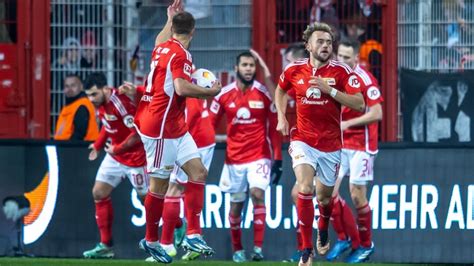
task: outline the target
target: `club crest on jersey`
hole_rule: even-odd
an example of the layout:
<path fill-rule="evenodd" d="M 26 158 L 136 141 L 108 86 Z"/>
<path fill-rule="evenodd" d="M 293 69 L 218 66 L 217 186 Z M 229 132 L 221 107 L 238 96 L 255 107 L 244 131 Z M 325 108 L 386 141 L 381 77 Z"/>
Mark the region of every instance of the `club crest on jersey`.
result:
<path fill-rule="evenodd" d="M 116 121 L 117 119 L 118 118 L 114 115 L 111 115 L 106 113 L 105 112 L 104 117 L 107 121 Z"/>
<path fill-rule="evenodd" d="M 349 85 L 354 88 L 358 88 L 360 87 L 360 83 L 356 76 L 355 75 L 351 75 L 348 81 L 348 83 Z"/>
<path fill-rule="evenodd" d="M 249 107 L 255 109 L 264 109 L 264 103 L 261 101 L 249 101 Z"/>

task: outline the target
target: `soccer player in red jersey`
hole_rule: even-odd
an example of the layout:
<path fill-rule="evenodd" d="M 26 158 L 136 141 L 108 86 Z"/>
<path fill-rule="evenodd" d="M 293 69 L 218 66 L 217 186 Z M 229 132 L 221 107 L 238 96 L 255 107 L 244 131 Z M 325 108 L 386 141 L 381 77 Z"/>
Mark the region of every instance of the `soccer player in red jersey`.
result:
<path fill-rule="evenodd" d="M 102 122 L 102 126 L 98 139 L 88 147 L 92 150 L 89 155 L 89 160 L 96 160 L 98 153 L 105 145 L 108 152 L 102 162 L 98 171 L 92 193 L 95 201 L 96 213 L 96 219 L 101 238 L 100 242 L 95 248 L 82 253 L 87 258 L 110 258 L 114 256 L 112 236 L 113 210 L 110 196 L 114 188 L 121 183 L 124 176 L 128 178 L 142 200 L 147 193 L 149 180 L 145 170 L 146 162 L 145 153 L 141 142 L 133 126 L 133 119 L 136 109 L 133 103 L 127 96 L 118 94 L 117 90 L 108 87 L 105 75 L 101 73 L 93 73 L 86 78 L 85 85 L 85 90 L 89 99 L 98 109 L 99 117 Z M 106 144 L 107 137 L 111 139 L 111 144 Z"/>
<path fill-rule="evenodd" d="M 383 101 L 376 78 L 368 71 L 358 64 L 358 56 L 360 45 L 354 41 L 344 41 L 339 44 L 337 55 L 338 60 L 349 65 L 361 80 L 361 89 L 367 108 L 361 112 L 343 107 L 341 127 L 343 131 L 343 146 L 340 171 L 333 194 L 333 212 L 331 216 L 331 222 L 338 236 L 338 240 L 327 256 L 328 261 L 334 260 L 352 246 L 352 251 L 345 261 L 352 263 L 359 263 L 367 260 L 374 250 L 371 238 L 371 229 L 372 213 L 367 198 L 367 183 L 373 180 L 373 167 L 375 156 L 378 151 L 378 123 L 383 117 L 382 105 Z M 345 175 L 349 175 L 349 182 L 351 197 L 357 211 L 357 226 L 351 209 L 338 194 L 340 184 Z"/>
<path fill-rule="evenodd" d="M 174 229 L 178 220 L 169 217 L 175 217 L 174 209 L 177 202 L 176 197 L 170 196 L 178 192 L 168 189 L 169 177 L 176 163 L 190 177 L 186 187 L 185 208 L 192 213 L 192 219 L 188 220 L 188 228 L 183 243 L 184 248 L 203 254 L 210 255 L 214 253 L 213 249 L 209 247 L 202 237 L 199 218 L 204 204 L 204 190 L 207 171 L 202 163 L 195 142 L 189 133 L 185 118 L 186 97 L 211 97 L 217 95 L 221 88 L 220 83 L 216 82 L 211 88 L 204 88 L 191 83 L 192 60 L 191 55 L 187 50 L 193 37 L 195 21 L 191 13 L 179 11 L 181 7 L 179 1 L 175 1 L 168 9 L 168 15 L 169 19 L 164 28 L 157 37 L 156 46 L 152 52 L 151 68 L 145 84 L 145 91 L 140 100 L 135 118 L 135 125 L 145 148 L 147 159 L 147 169 L 150 176 L 150 189 L 145 201 L 146 216 L 146 235 L 139 246 L 159 262 L 170 263 L 172 259 L 161 246 L 158 240 L 158 224 L 163 213 L 163 230 L 170 228 Z"/>
<path fill-rule="evenodd" d="M 227 146 L 225 162 L 222 172 L 219 185 L 222 191 L 231 194 L 231 209 L 229 215 L 229 219 L 231 227 L 231 236 L 234 253 L 232 258 L 236 262 L 247 261 L 241 241 L 241 214 L 247 195 L 247 186 L 254 208 L 254 246 L 252 254 L 252 260 L 263 260 L 262 248 L 264 236 L 266 212 L 264 199 L 266 190 L 270 184 L 270 180 L 272 164 L 272 150 L 274 154 L 274 160 L 281 160 L 281 141 L 273 141 L 269 143 L 269 136 L 279 136 L 275 134 L 271 134 L 271 130 L 275 131 L 275 125 L 268 125 L 271 121 L 271 115 L 275 113 L 270 92 L 265 86 L 255 80 L 256 66 L 256 58 L 249 52 L 244 52 L 237 56 L 235 69 L 237 76 L 236 81 L 224 87 L 219 95 L 215 97 L 210 107 L 211 118 L 216 125 L 224 113 L 227 118 Z"/>
<path fill-rule="evenodd" d="M 331 197 L 341 160 L 342 139 L 340 122 L 341 104 L 362 111 L 365 107 L 363 97 L 360 91 L 360 80 L 346 64 L 330 60 L 333 48 L 333 34 L 330 27 L 323 23 L 315 23 L 308 26 L 303 35 L 310 58 L 288 65 L 280 77 L 279 83 L 275 93 L 276 105 L 278 112 L 278 124 L 277 128 L 284 136 L 289 134 L 288 122 L 285 116 L 284 97 L 287 90 L 294 89 L 296 96 L 297 125 L 291 132 L 291 141 L 289 150 L 298 184 L 298 195 L 297 210 L 302 236 L 304 250 L 301 256 L 299 265 L 312 265 L 313 248 L 312 235 L 314 216 L 313 194 L 314 190 L 314 177 L 317 176 L 316 187 L 316 193 L 320 215 L 318 222 L 318 237 L 316 247 L 319 255 L 325 255 L 329 249 L 328 227 L 332 208 Z"/>

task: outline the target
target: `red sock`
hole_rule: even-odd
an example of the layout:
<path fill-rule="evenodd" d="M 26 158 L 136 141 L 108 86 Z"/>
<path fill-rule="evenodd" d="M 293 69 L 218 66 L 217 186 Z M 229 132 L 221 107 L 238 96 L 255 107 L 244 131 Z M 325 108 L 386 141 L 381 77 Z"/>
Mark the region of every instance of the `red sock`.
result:
<path fill-rule="evenodd" d="M 158 230 L 159 222 L 161 218 L 163 209 L 164 197 L 163 195 L 159 195 L 149 191 L 148 192 L 145 199 L 146 221 L 146 233 L 145 237 L 146 241 L 154 242 L 158 241 Z"/>
<path fill-rule="evenodd" d="M 337 195 L 332 198 L 333 204 L 333 208 L 330 219 L 332 225 L 335 232 L 336 232 L 338 240 L 347 240 L 347 237 L 345 232 L 344 229 L 342 218 L 342 206 L 341 201 L 343 201 L 344 200 Z"/>
<path fill-rule="evenodd" d="M 266 223 L 266 210 L 265 205 L 255 205 L 254 208 L 254 218 L 253 222 L 254 230 L 254 246 L 261 247 L 263 246 L 264 235 Z"/>
<path fill-rule="evenodd" d="M 188 181 L 186 188 L 185 204 L 186 216 L 188 224 L 187 231 L 186 235 L 197 234 L 201 234 L 200 220 L 201 212 L 203 208 L 204 202 L 204 193 L 205 183 L 201 183 L 194 181 Z"/>
<path fill-rule="evenodd" d="M 242 233 L 241 228 L 241 216 L 232 216 L 232 214 L 229 214 L 229 218 L 231 233 L 231 237 L 233 249 L 235 251 L 243 250 L 243 247 L 241 241 L 241 237 Z"/>
<path fill-rule="evenodd" d="M 301 250 L 300 251 L 304 249 L 303 246 L 302 236 L 299 224 L 299 220 L 297 221 L 296 230 L 297 247 L 297 250 Z"/>
<path fill-rule="evenodd" d="M 353 215 L 352 210 L 349 206 L 345 201 L 340 202 L 340 203 L 342 210 L 342 219 L 344 227 L 344 230 L 347 236 L 351 239 L 351 244 L 353 250 L 357 249 L 360 245 L 360 241 L 359 234 L 355 220 Z"/>
<path fill-rule="evenodd" d="M 313 195 L 311 192 L 310 194 L 298 193 L 297 208 L 297 212 L 300 226 L 300 230 L 302 235 L 303 248 L 313 248 L 312 237 L 313 226 L 314 216 L 314 207 L 312 199 L 313 199 Z"/>
<path fill-rule="evenodd" d="M 100 233 L 101 243 L 105 244 L 108 246 L 112 246 L 112 233 L 113 213 L 113 209 L 111 200 L 110 196 L 106 198 L 95 202 L 96 212 L 96 220 L 98 227 Z"/>
<path fill-rule="evenodd" d="M 330 201 L 328 205 L 324 206 L 320 203 L 318 201 L 318 207 L 320 212 L 320 216 L 318 220 L 318 229 L 323 231 L 328 230 L 329 225 L 329 221 L 331 214 L 333 206 L 332 201 Z"/>
<path fill-rule="evenodd" d="M 174 197 L 166 196 L 164 200 L 163 215 L 162 214 L 163 223 L 160 243 L 166 245 L 173 244 L 173 236 L 174 230 L 179 219 L 180 205 L 181 197 Z"/>
<path fill-rule="evenodd" d="M 363 247 L 370 247 L 372 242 L 371 237 L 371 232 L 372 212 L 368 203 L 362 207 L 357 209 L 357 215 L 358 213 L 357 221 L 359 233 L 362 248 Z"/>

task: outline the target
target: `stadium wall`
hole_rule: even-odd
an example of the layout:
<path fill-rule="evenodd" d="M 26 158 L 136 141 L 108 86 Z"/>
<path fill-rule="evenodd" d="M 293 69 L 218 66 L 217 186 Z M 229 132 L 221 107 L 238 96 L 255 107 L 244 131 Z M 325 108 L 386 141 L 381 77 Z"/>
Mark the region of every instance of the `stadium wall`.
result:
<path fill-rule="evenodd" d="M 472 184 L 474 169 L 474 146 L 412 145 L 396 143 L 383 145 L 376 161 L 375 168 L 376 179 L 369 194 L 374 215 L 373 224 L 376 251 L 371 260 L 378 262 L 404 262 L 469 263 L 474 261 L 473 247 L 474 209 L 474 188 Z M 25 141 L 17 142 L 1 141 L 0 146 L 0 195 L 2 199 L 6 196 L 28 192 L 33 204 L 37 209 L 36 216 L 28 216 L 24 237 L 27 252 L 40 256 L 63 257 L 80 257 L 83 251 L 92 247 L 99 239 L 94 217 L 94 204 L 90 193 L 100 160 L 89 162 L 87 158 L 88 151 L 84 143 L 68 143 Z M 295 231 L 296 213 L 291 204 L 290 191 L 294 178 L 290 165 L 290 159 L 285 151 L 283 178 L 280 185 L 267 190 L 267 211 L 267 228 L 264 251 L 268 260 L 283 260 L 295 249 Z M 206 239 L 217 251 L 215 259 L 231 259 L 231 252 L 229 225 L 226 216 L 229 210 L 229 197 L 221 193 L 217 185 L 225 153 L 225 145 L 218 145 L 212 163 L 206 193 L 202 222 Z M 115 210 L 114 233 L 116 253 L 120 258 L 144 258 L 145 254 L 138 250 L 137 243 L 144 235 L 144 209 L 126 180 L 112 195 Z M 11 254 L 9 250 L 15 243 L 14 224 L 0 214 L 0 255 Z M 243 228 L 251 228 L 252 208 L 246 207 Z M 251 230 L 244 230 L 243 239 L 247 249 L 251 249 L 252 235 Z M 346 181 L 344 181 L 342 194 L 349 200 Z"/>

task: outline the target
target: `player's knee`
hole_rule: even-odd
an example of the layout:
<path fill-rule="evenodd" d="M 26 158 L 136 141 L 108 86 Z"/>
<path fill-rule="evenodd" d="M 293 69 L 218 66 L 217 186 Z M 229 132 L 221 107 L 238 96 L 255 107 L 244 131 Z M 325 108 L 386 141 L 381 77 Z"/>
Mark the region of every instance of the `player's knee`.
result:
<path fill-rule="evenodd" d="M 208 175 L 208 172 L 206 168 L 204 167 L 200 167 L 200 169 L 196 170 L 196 172 L 193 176 L 193 181 L 205 182 Z"/>
<path fill-rule="evenodd" d="M 96 201 L 102 200 L 108 197 L 110 195 L 106 191 L 100 188 L 94 187 L 92 191 L 93 199 Z"/>
<path fill-rule="evenodd" d="M 239 192 L 237 193 L 231 193 L 230 196 L 230 201 L 234 203 L 240 203 L 245 201 L 247 196 L 245 192 Z"/>
<path fill-rule="evenodd" d="M 328 205 L 332 199 L 329 195 L 329 197 L 325 194 L 321 193 L 317 193 L 316 197 L 317 197 L 318 204 L 320 204 L 324 206 Z"/>
<path fill-rule="evenodd" d="M 314 187 L 310 184 L 299 184 L 298 188 L 298 192 L 300 193 L 307 194 L 313 194 L 314 190 Z"/>
<path fill-rule="evenodd" d="M 257 189 L 252 189 L 250 192 L 250 196 L 254 205 L 258 204 L 262 204 L 264 203 L 265 193 L 263 190 Z"/>

